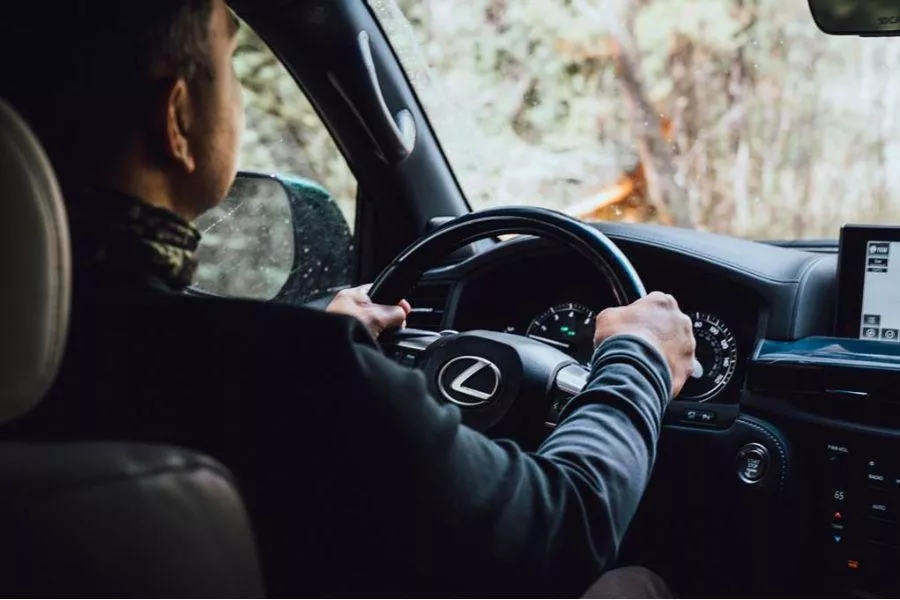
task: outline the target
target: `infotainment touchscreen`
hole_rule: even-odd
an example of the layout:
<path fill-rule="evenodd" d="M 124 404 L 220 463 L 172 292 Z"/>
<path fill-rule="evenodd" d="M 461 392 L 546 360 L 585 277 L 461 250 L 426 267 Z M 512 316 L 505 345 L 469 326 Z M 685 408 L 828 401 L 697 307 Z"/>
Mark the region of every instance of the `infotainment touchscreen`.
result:
<path fill-rule="evenodd" d="M 842 228 L 840 244 L 838 272 L 838 296 L 836 320 L 836 336 L 900 343 L 900 227 L 846 225 Z"/>

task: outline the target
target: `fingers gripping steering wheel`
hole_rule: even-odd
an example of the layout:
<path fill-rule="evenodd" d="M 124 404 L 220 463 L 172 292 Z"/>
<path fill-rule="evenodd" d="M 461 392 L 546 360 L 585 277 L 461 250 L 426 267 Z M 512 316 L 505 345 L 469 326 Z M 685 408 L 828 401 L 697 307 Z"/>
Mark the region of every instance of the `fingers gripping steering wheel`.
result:
<path fill-rule="evenodd" d="M 399 330 L 382 343 L 388 355 L 413 356 L 415 366 L 425 373 L 431 391 L 439 400 L 460 406 L 464 422 L 479 430 L 493 430 L 518 437 L 543 430 L 554 403 L 564 400 L 581 390 L 586 382 L 587 370 L 561 351 L 525 336 L 482 330 L 475 330 L 447 335 L 419 330 Z M 531 235 L 553 241 L 580 254 L 610 286 L 619 305 L 628 304 L 646 295 L 644 285 L 630 261 L 610 239 L 594 228 L 556 211 L 531 207 L 502 207 L 471 213 L 449 222 L 410 245 L 379 274 L 368 292 L 373 302 L 390 306 L 399 302 L 426 270 L 438 265 L 451 252 L 481 239 L 507 234 Z"/>

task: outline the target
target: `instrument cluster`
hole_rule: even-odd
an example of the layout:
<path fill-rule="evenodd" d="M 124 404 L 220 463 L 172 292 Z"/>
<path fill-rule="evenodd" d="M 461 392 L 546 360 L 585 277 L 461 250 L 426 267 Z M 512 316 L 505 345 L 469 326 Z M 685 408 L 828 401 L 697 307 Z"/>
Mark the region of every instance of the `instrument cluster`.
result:
<path fill-rule="evenodd" d="M 735 374 L 738 363 L 738 341 L 731 328 L 719 317 L 711 313 L 695 311 L 687 314 L 692 318 L 696 345 L 696 363 L 694 372 L 679 396 L 680 400 L 704 402 L 717 398 L 728 386 Z M 525 327 L 510 325 L 505 328 L 507 332 L 521 334 L 559 349 L 583 364 L 589 364 L 593 349 L 594 322 L 598 312 L 578 302 L 565 302 L 553 305 L 533 317 Z"/>

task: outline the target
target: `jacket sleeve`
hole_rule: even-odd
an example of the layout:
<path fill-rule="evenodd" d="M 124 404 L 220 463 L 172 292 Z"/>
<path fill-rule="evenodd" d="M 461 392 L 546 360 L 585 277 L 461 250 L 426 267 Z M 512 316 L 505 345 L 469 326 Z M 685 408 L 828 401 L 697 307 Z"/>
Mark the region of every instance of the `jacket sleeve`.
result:
<path fill-rule="evenodd" d="M 614 560 L 626 529 L 637 508 L 652 468 L 663 413 L 672 383 L 663 355 L 641 338 L 619 335 L 604 342 L 595 352 L 591 377 L 584 391 L 565 406 L 560 424 L 535 453 L 526 453 L 510 440 L 494 441 L 461 424 L 457 407 L 439 404 L 428 395 L 423 374 L 393 364 L 371 347 L 359 346 L 356 353 L 366 392 L 356 405 L 368 431 L 379 431 L 379 439 L 360 461 L 384 468 L 378 477 L 360 479 L 359 495 L 370 498 L 361 511 L 379 510 L 384 533 L 371 553 L 398 556 L 408 582 L 418 579 L 425 589 L 434 589 L 434 579 L 441 579 L 438 589 L 450 595 L 580 595 Z M 366 490 L 367 486 L 381 487 L 383 494 Z M 344 431 L 345 435 L 365 436 L 365 432 Z"/>

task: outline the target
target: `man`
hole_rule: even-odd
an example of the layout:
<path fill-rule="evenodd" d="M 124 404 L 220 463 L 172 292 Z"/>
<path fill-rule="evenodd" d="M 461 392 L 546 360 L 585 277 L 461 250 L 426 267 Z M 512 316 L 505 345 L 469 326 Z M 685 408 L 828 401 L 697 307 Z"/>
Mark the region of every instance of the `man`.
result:
<path fill-rule="evenodd" d="M 231 65 L 236 23 L 221 0 L 154 0 L 141 4 L 112 0 L 71 0 L 1 31 L 2 44 L 40 38 L 34 57 L 4 65 L 1 94 L 23 113 L 44 141 L 64 185 L 72 226 L 76 271 L 74 308 L 66 359 L 51 398 L 6 432 L 9 437 L 30 439 L 111 438 L 162 441 L 200 449 L 220 459 L 235 472 L 256 525 L 270 595 L 458 596 L 525 595 L 578 596 L 611 565 L 650 475 L 665 406 L 681 388 L 691 370 L 694 346 L 690 323 L 670 296 L 656 293 L 628 307 L 605 310 L 597 317 L 592 375 L 586 390 L 563 409 L 559 427 L 533 455 L 507 441 L 494 442 L 460 424 L 459 410 L 430 399 L 422 375 L 387 361 L 357 319 L 275 304 L 200 298 L 178 293 L 190 282 L 198 234 L 188 222 L 223 199 L 233 179 L 242 122 L 240 87 Z M 359 316 L 373 331 L 400 323 L 409 307 L 374 307 L 360 290 L 344 294 L 331 308 Z"/>

